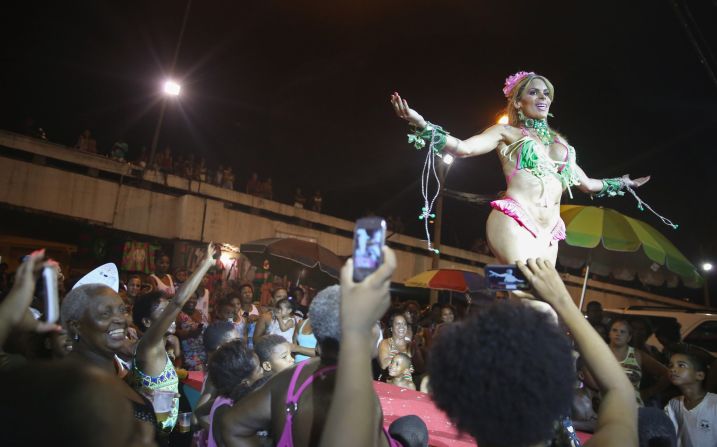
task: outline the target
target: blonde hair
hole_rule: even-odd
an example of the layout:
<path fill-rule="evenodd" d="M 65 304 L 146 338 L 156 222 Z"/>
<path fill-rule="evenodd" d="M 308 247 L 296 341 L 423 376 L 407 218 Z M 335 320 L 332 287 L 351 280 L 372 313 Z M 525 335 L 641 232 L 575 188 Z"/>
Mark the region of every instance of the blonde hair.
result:
<path fill-rule="evenodd" d="M 520 121 L 518 117 L 518 110 L 514 105 L 517 100 L 519 100 L 526 86 L 535 79 L 541 79 L 546 85 L 550 94 L 551 100 L 554 100 L 554 88 L 552 84 L 548 79 L 541 75 L 535 74 L 525 76 L 525 77 L 513 87 L 507 100 L 506 112 L 509 119 L 509 123 L 511 126 L 520 127 Z"/>

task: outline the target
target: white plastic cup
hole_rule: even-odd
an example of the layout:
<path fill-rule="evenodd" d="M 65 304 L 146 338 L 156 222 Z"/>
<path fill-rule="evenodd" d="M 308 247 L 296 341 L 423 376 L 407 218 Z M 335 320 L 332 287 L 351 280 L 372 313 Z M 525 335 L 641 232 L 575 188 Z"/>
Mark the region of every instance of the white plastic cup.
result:
<path fill-rule="evenodd" d="M 192 412 L 185 412 L 183 413 L 179 413 L 178 418 L 179 433 L 185 433 L 190 431 L 191 425 L 191 420 Z"/>
<path fill-rule="evenodd" d="M 174 401 L 173 403 L 176 393 L 171 391 L 155 391 L 152 395 L 152 401 L 155 412 L 160 414 L 165 413 L 169 413 L 173 409 Z"/>

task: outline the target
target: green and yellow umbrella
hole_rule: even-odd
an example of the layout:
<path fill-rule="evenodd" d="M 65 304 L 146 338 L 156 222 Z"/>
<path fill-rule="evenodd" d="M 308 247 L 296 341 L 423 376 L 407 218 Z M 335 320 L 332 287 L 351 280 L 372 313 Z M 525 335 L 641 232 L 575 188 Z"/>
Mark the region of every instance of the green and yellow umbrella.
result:
<path fill-rule="evenodd" d="M 558 259 L 561 264 L 574 268 L 579 268 L 585 265 L 595 273 L 602 276 L 612 275 L 619 279 L 631 280 L 637 275 L 643 283 L 653 285 L 664 285 L 675 286 L 680 278 L 685 286 L 696 288 L 702 286 L 703 280 L 695 267 L 667 238 L 647 223 L 630 217 L 608 208 L 573 205 L 561 205 L 561 215 L 566 225 L 566 239 L 560 247 Z"/>

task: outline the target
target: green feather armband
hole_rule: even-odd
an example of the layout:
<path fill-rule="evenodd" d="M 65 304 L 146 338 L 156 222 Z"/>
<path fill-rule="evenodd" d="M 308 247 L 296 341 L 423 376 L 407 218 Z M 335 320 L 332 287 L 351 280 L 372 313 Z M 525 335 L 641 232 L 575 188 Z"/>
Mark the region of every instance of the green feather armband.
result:
<path fill-rule="evenodd" d="M 441 127 L 428 122 L 424 129 L 420 129 L 414 126 L 414 132 L 408 135 L 408 143 L 413 145 L 417 150 L 420 150 L 426 146 L 426 142 L 430 143 L 428 148 L 436 154 L 440 154 L 445 146 L 447 141 L 447 137 L 448 133 Z"/>
<path fill-rule="evenodd" d="M 617 177 L 619 178 L 604 179 L 602 180 L 603 186 L 600 192 L 595 196 L 599 198 L 604 197 L 612 197 L 625 195 L 623 190 L 626 185 L 624 179 Z"/>

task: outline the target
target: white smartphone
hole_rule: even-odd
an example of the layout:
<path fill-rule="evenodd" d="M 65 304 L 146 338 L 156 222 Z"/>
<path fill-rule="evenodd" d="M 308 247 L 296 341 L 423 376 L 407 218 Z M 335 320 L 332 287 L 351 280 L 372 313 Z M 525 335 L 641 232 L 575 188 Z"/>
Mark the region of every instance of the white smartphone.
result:
<path fill-rule="evenodd" d="M 57 270 L 53 267 L 47 266 L 43 268 L 41 281 L 45 297 L 45 321 L 48 323 L 54 323 L 58 321 L 59 317 L 59 302 L 57 282 Z"/>
<path fill-rule="evenodd" d="M 363 281 L 365 278 L 378 269 L 383 262 L 383 254 L 382 249 L 385 244 L 386 228 L 386 224 L 385 220 L 379 217 L 367 217 L 358 219 L 356 223 L 354 234 L 353 265 L 353 281 L 358 282 Z"/>

